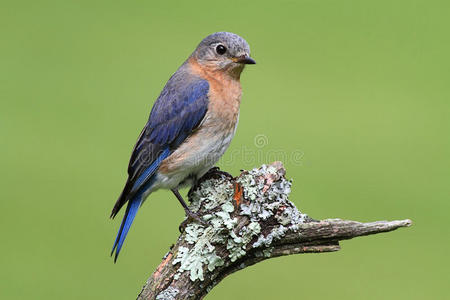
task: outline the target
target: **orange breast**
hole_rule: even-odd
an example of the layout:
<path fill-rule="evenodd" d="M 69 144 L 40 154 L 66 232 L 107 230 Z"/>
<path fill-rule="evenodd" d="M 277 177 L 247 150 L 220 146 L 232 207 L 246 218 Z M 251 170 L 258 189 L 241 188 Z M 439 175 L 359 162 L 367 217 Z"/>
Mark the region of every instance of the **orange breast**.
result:
<path fill-rule="evenodd" d="M 206 115 L 200 126 L 166 159 L 161 164 L 159 171 L 165 174 L 176 172 L 181 169 L 197 168 L 191 163 L 204 161 L 207 165 L 209 159 L 212 166 L 223 153 L 228 146 L 235 131 L 239 116 L 239 109 L 241 98 L 241 87 L 239 79 L 233 78 L 224 73 L 202 68 L 196 61 L 190 61 L 190 65 L 193 72 L 209 82 L 209 103 Z M 197 160 L 192 158 L 197 156 Z"/>
<path fill-rule="evenodd" d="M 189 62 L 193 72 L 209 82 L 210 87 L 209 94 L 209 100 L 208 113 L 219 119 L 223 122 L 227 123 L 234 128 L 238 117 L 242 91 L 240 82 L 238 78 L 233 77 L 222 71 L 218 71 L 201 65 L 191 58 Z"/>

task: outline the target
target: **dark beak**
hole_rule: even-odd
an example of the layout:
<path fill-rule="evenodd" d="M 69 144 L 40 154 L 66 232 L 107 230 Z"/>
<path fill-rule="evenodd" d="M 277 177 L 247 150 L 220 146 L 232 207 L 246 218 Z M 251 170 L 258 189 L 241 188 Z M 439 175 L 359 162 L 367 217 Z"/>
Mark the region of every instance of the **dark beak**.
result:
<path fill-rule="evenodd" d="M 234 62 L 242 64 L 256 64 L 256 61 L 250 57 L 246 55 L 244 55 L 233 59 Z"/>

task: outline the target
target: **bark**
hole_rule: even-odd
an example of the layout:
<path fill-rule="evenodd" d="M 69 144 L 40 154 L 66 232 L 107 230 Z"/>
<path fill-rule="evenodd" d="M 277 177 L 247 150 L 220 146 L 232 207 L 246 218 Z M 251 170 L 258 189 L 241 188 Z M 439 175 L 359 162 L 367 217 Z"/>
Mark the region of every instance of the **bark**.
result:
<path fill-rule="evenodd" d="M 294 204 L 288 200 L 291 183 L 285 179 L 285 169 L 280 162 L 249 171 L 244 171 L 236 178 L 215 168 L 209 171 L 189 193 L 190 209 L 198 214 L 205 221 L 186 220 L 183 225 L 184 229 L 176 243 L 165 256 L 162 262 L 147 281 L 137 299 L 157 299 L 161 300 L 184 299 L 201 299 L 226 276 L 249 266 L 270 258 L 292 254 L 332 252 L 340 250 L 339 241 L 361 236 L 391 231 L 401 227 L 408 227 L 413 223 L 409 220 L 372 222 L 366 223 L 337 219 L 330 219 L 317 221 L 298 211 Z"/>

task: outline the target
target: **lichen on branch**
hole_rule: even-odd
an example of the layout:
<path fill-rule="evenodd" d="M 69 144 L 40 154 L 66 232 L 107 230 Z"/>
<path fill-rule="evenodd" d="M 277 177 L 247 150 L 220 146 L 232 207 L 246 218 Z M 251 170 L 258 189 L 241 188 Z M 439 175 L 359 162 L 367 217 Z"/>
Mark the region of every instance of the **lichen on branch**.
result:
<path fill-rule="evenodd" d="M 228 174 L 214 170 L 206 176 L 207 180 L 202 180 L 200 184 L 190 192 L 191 209 L 202 217 L 207 226 L 197 223 L 191 223 L 186 226 L 184 237 L 187 245 L 179 248 L 173 263 L 175 265 L 179 265 L 175 279 L 179 278 L 180 274 L 187 271 L 191 281 L 204 280 L 206 273 L 213 277 L 215 268 L 223 266 L 227 261 L 234 262 L 245 255 L 249 250 L 259 248 L 265 251 L 265 256 L 270 256 L 270 246 L 273 241 L 282 238 L 287 231 L 296 231 L 300 225 L 307 219 L 306 215 L 300 213 L 288 198 L 292 183 L 285 179 L 283 166 L 279 163 L 268 166 L 264 165 L 260 168 L 245 172 L 232 183 Z M 274 224 L 269 228 L 263 224 Z M 260 230 L 264 225 L 264 231 Z"/>
<path fill-rule="evenodd" d="M 336 251 L 340 249 L 338 241 L 364 235 L 388 231 L 411 224 L 410 220 L 387 222 L 361 223 L 352 221 L 334 220 L 315 221 L 297 210 L 294 204 L 288 199 L 292 183 L 285 178 L 285 169 L 280 161 L 248 171 L 244 171 L 236 178 L 215 168 L 210 170 L 189 193 L 190 209 L 203 219 L 202 223 L 193 221 L 187 224 L 174 247 L 168 253 L 158 268 L 149 279 L 138 297 L 140 299 L 200 299 L 227 275 L 268 258 L 299 253 Z"/>

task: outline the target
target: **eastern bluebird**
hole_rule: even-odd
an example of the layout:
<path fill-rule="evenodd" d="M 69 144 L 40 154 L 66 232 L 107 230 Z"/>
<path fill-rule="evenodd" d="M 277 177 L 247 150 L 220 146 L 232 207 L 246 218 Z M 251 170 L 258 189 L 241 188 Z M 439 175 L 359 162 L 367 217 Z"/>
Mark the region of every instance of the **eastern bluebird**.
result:
<path fill-rule="evenodd" d="M 114 243 L 111 255 L 115 252 L 114 262 L 116 261 L 138 209 L 150 193 L 162 188 L 171 190 L 182 205 L 188 217 L 198 219 L 189 209 L 179 192 L 178 188 L 191 185 L 211 168 L 226 151 L 235 133 L 238 122 L 241 97 L 240 75 L 246 64 L 256 64 L 250 56 L 249 44 L 240 36 L 227 32 L 219 32 L 207 36 L 168 81 L 152 108 L 149 119 L 141 133 L 134 148 L 129 162 L 127 182 L 110 215 L 113 219 L 124 204 L 128 203 L 121 225 Z"/>

